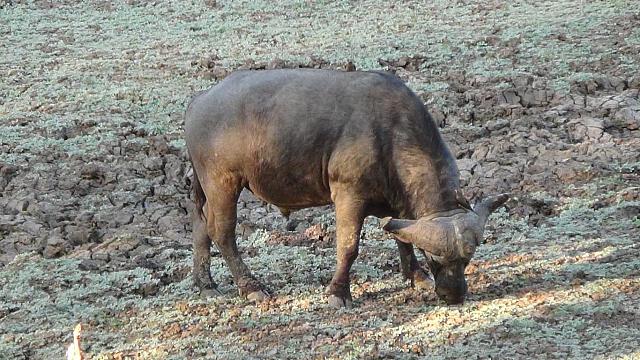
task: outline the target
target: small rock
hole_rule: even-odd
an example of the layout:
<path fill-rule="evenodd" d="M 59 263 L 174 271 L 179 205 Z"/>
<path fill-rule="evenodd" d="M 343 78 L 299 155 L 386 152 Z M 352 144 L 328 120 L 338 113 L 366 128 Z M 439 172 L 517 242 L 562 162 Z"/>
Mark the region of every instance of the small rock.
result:
<path fill-rule="evenodd" d="M 6 215 L 0 215 L 0 232 L 10 232 L 8 233 L 15 231 L 16 227 L 24 221 L 24 220 L 19 219 L 14 215 L 8 214 Z"/>
<path fill-rule="evenodd" d="M 177 220 L 178 219 L 174 216 L 169 215 L 163 217 L 158 220 L 158 230 L 160 231 L 164 231 L 178 228 L 181 224 L 181 222 Z"/>
<path fill-rule="evenodd" d="M 114 220 L 115 225 L 118 226 L 122 226 L 127 225 L 133 222 L 134 217 L 133 214 L 127 212 L 121 211 L 123 212 L 119 212 L 116 216 Z"/>
<path fill-rule="evenodd" d="M 91 259 L 100 261 L 104 262 L 108 262 L 110 259 L 110 257 L 108 253 L 104 252 L 97 252 L 99 253 L 94 253 L 91 255 Z"/>
<path fill-rule="evenodd" d="M 48 238 L 45 248 L 42 255 L 46 258 L 51 258 L 59 256 L 64 254 L 67 244 L 65 240 L 57 236 L 53 236 Z"/>
<path fill-rule="evenodd" d="M 139 255 L 132 258 L 133 262 L 139 267 L 146 268 L 153 270 L 156 270 L 161 268 L 161 266 L 156 262 L 147 258 L 143 255 Z"/>
<path fill-rule="evenodd" d="M 604 133 L 604 123 L 602 119 L 593 118 L 589 117 L 585 117 L 570 121 L 567 127 L 569 130 L 569 137 L 574 141 L 597 140 L 602 138 Z"/>
<path fill-rule="evenodd" d="M 176 194 L 177 193 L 176 188 L 173 184 L 168 184 L 170 185 L 154 185 L 153 188 L 153 194 L 160 197 L 170 197 Z"/>
<path fill-rule="evenodd" d="M 103 178 L 104 176 L 105 170 L 100 165 L 96 164 L 87 164 L 81 171 L 81 175 L 84 179 L 93 180 L 98 180 Z"/>
<path fill-rule="evenodd" d="M 102 261 L 97 260 L 93 259 L 83 259 L 78 265 L 78 269 L 85 271 L 92 271 L 99 270 L 104 264 L 104 262 Z"/>
<path fill-rule="evenodd" d="M 158 248 L 150 245 L 146 243 L 143 239 L 137 247 L 129 252 L 130 256 L 135 258 L 136 257 L 148 258 L 154 256 L 157 252 Z"/>
<path fill-rule="evenodd" d="M 620 107 L 621 106 L 620 102 L 614 99 L 611 99 L 607 100 L 600 105 L 601 108 L 606 109 L 616 109 Z"/>
<path fill-rule="evenodd" d="M 11 164 L 0 162 L 0 191 L 2 191 L 8 184 L 11 180 L 12 178 L 16 176 L 19 169 L 17 166 Z"/>
<path fill-rule="evenodd" d="M 526 87 L 532 84 L 533 82 L 533 77 L 529 75 L 525 75 L 521 76 L 513 77 L 512 81 L 515 87 L 517 88 L 521 88 Z"/>
<path fill-rule="evenodd" d="M 142 239 L 138 238 L 130 237 L 126 237 L 128 238 L 123 238 L 113 242 L 113 243 L 109 244 L 108 249 L 111 253 L 113 255 L 112 258 L 116 255 L 122 253 L 127 253 L 137 247 L 142 243 Z"/>
<path fill-rule="evenodd" d="M 528 88 L 518 90 L 518 94 L 521 98 L 521 103 L 523 107 L 541 106 L 546 105 L 552 97 L 551 93 L 547 94 L 547 91 L 543 89 L 534 89 L 530 87 L 526 87 Z"/>
<path fill-rule="evenodd" d="M 626 86 L 626 82 L 623 79 L 615 77 L 599 76 L 593 79 L 597 85 L 597 90 L 614 90 L 619 92 L 624 90 Z"/>
<path fill-rule="evenodd" d="M 92 221 L 94 214 L 93 212 L 84 210 L 86 211 L 81 211 L 76 217 L 74 221 L 77 223 L 88 223 Z"/>
<path fill-rule="evenodd" d="M 145 169 L 152 171 L 158 171 L 162 169 L 164 165 L 163 160 L 162 158 L 158 157 L 147 157 L 143 160 L 142 164 Z"/>
<path fill-rule="evenodd" d="M 501 129 L 510 125 L 510 121 L 505 119 L 499 119 L 501 120 L 490 121 L 485 124 L 485 126 L 488 130 L 492 131 L 496 131 Z"/>
<path fill-rule="evenodd" d="M 503 91 L 498 98 L 500 103 L 504 104 L 515 105 L 519 105 L 521 99 L 518 95 L 515 89 L 509 89 Z"/>
<path fill-rule="evenodd" d="M 16 210 L 14 211 L 21 212 L 25 212 L 29 208 L 30 202 L 28 199 L 13 199 L 8 202 L 7 207 L 11 211 Z"/>
<path fill-rule="evenodd" d="M 22 226 L 21 226 L 23 230 L 31 235 L 36 236 L 42 235 L 43 226 L 30 219 L 28 219 L 23 222 Z"/>
<path fill-rule="evenodd" d="M 70 225 L 65 227 L 65 230 L 67 234 L 67 239 L 74 245 L 79 245 L 91 242 L 96 242 L 98 239 L 98 235 L 95 229 L 82 227 L 80 226 Z"/>
<path fill-rule="evenodd" d="M 475 160 L 467 158 L 465 158 L 457 160 L 457 165 L 460 171 L 467 171 L 473 174 L 474 169 L 478 164 L 479 163 Z"/>
<path fill-rule="evenodd" d="M 167 181 L 174 184 L 182 184 L 184 176 L 185 176 L 184 171 L 186 165 L 184 161 L 177 156 L 172 154 L 168 154 L 165 159 L 164 171 L 166 175 Z"/>
<path fill-rule="evenodd" d="M 19 253 L 18 249 L 16 246 L 16 242 L 11 240 L 6 240 L 0 241 L 0 268 L 13 260 Z"/>
<path fill-rule="evenodd" d="M 249 215 L 249 221 L 255 224 L 257 224 L 265 217 L 267 213 L 266 209 L 265 209 L 261 207 L 256 207 L 258 208 L 253 209 Z"/>
<path fill-rule="evenodd" d="M 296 226 L 295 230 L 294 231 L 301 233 L 302 233 L 308 228 L 311 226 L 310 222 L 306 220 L 301 220 Z"/>
<path fill-rule="evenodd" d="M 154 136 L 149 138 L 149 142 L 151 146 L 150 153 L 152 155 L 162 155 L 171 154 L 178 155 L 182 150 L 173 145 L 170 144 L 167 136 Z"/>
<path fill-rule="evenodd" d="M 148 296 L 156 294 L 158 292 L 159 288 L 158 284 L 152 283 L 145 283 L 140 286 L 135 292 L 136 293 L 143 296 Z"/>

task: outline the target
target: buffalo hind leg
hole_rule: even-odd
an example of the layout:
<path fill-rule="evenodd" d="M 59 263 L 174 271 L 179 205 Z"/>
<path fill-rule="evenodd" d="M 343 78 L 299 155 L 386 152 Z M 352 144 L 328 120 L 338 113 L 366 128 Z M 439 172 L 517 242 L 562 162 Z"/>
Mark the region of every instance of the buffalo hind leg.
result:
<path fill-rule="evenodd" d="M 337 247 L 337 261 L 334 275 L 327 289 L 329 296 L 329 305 L 336 307 L 351 307 L 352 301 L 350 286 L 349 272 L 352 265 L 358 255 L 359 241 L 360 233 L 364 218 L 364 202 L 353 198 L 347 191 L 336 192 L 333 200 L 335 205 L 336 213 Z"/>
<path fill-rule="evenodd" d="M 200 215 L 199 211 L 194 211 L 192 215 L 193 231 L 193 280 L 202 295 L 206 297 L 213 296 L 222 294 L 217 290 L 217 285 L 212 279 L 210 271 L 211 239 L 208 234 L 205 220 Z"/>
<path fill-rule="evenodd" d="M 239 182 L 229 191 L 216 191 L 212 195 L 207 194 L 207 199 L 212 199 L 207 208 L 207 217 L 214 220 L 207 222 L 208 234 L 214 241 L 232 274 L 240 295 L 252 301 L 260 302 L 268 296 L 265 287 L 254 277 L 240 256 L 237 246 L 235 235 L 235 231 L 237 218 L 237 200 L 242 189 Z"/>
<path fill-rule="evenodd" d="M 414 252 L 413 245 L 396 240 L 400 256 L 400 264 L 402 272 L 405 278 L 411 280 L 411 286 L 421 290 L 429 289 L 433 288 L 433 281 L 429 275 L 421 268 Z"/>

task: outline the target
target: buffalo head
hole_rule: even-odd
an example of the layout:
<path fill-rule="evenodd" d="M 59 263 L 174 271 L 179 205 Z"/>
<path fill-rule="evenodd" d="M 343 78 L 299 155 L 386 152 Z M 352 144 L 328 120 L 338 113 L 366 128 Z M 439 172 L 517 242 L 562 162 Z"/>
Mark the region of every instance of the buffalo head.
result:
<path fill-rule="evenodd" d="M 465 269 L 482 240 L 485 225 L 489 215 L 505 202 L 508 198 L 507 193 L 483 199 L 471 209 L 460 209 L 442 213 L 438 213 L 415 220 L 385 218 L 382 223 L 383 229 L 393 234 L 398 240 L 413 244 L 425 253 L 428 265 L 435 279 L 435 290 L 439 297 L 450 305 L 463 303 L 467 290 L 467 285 L 464 274 Z"/>

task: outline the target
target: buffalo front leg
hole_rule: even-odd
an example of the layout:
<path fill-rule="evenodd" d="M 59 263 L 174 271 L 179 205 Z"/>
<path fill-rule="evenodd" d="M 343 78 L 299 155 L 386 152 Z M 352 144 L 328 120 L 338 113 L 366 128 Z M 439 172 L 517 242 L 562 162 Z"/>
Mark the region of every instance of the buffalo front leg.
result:
<path fill-rule="evenodd" d="M 241 258 L 238 250 L 235 236 L 235 232 L 237 217 L 237 206 L 236 202 L 241 189 L 238 189 L 231 194 L 218 192 L 207 198 L 216 199 L 209 205 L 207 218 L 213 218 L 213 221 L 208 221 L 208 233 L 213 239 L 231 272 L 238 289 L 240 295 L 252 301 L 260 302 L 268 296 L 263 285 L 253 277 L 249 269 Z"/>
<path fill-rule="evenodd" d="M 352 301 L 350 286 L 349 272 L 352 265 L 358 255 L 359 241 L 360 233 L 364 218 L 364 202 L 355 199 L 346 193 L 338 193 L 334 199 L 336 211 L 337 243 L 337 262 L 335 272 L 331 281 L 327 289 L 329 296 L 329 305 L 336 307 L 351 307 Z"/>
<path fill-rule="evenodd" d="M 193 231 L 193 281 L 203 296 L 212 296 L 222 294 L 217 290 L 217 286 L 212 279 L 210 271 L 210 255 L 211 239 L 208 234 L 205 219 L 203 219 L 199 211 L 194 211 L 192 215 Z"/>
<path fill-rule="evenodd" d="M 433 281 L 429 275 L 421 268 L 415 254 L 412 244 L 409 244 L 396 240 L 400 256 L 400 264 L 401 270 L 405 278 L 411 280 L 411 286 L 421 290 L 433 288 Z"/>

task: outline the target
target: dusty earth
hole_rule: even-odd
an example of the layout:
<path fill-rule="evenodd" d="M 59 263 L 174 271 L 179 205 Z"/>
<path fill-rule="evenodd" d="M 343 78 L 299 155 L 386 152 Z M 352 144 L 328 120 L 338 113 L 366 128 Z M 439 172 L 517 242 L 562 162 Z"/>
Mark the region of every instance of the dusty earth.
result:
<path fill-rule="evenodd" d="M 416 1 L 312 2 L 308 1 L 238 2 L 85 1 L 0 1 L 0 203 L 0 359 L 62 358 L 76 323 L 83 323 L 82 347 L 88 358 L 435 358 L 640 358 L 640 2 L 561 1 L 528 3 L 493 1 L 436 2 L 428 6 Z M 484 242 L 467 271 L 470 288 L 469 302 L 459 307 L 444 306 L 431 291 L 414 289 L 401 277 L 395 244 L 378 227 L 378 219 L 368 218 L 360 255 L 352 271 L 355 308 L 336 311 L 327 307 L 323 292 L 334 267 L 334 225 L 331 207 L 299 211 L 288 222 L 273 208 L 244 193 L 239 203 L 238 243 L 249 266 L 273 290 L 275 297 L 256 306 L 240 298 L 219 255 L 214 253 L 212 273 L 226 295 L 211 299 L 200 299 L 190 283 L 190 169 L 182 135 L 183 111 L 192 94 L 215 83 L 235 68 L 283 68 L 385 69 L 396 73 L 424 99 L 456 156 L 468 198 L 509 190 L 513 195 L 505 208 L 491 217 Z"/>

